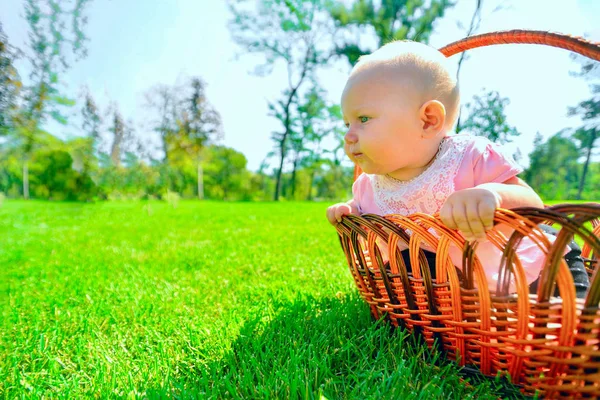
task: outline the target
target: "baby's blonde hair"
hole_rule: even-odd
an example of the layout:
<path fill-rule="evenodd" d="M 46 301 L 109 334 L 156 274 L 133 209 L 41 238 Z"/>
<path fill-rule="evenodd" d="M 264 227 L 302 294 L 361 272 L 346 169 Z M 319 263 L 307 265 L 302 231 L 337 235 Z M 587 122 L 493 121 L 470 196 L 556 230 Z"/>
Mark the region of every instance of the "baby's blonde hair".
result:
<path fill-rule="evenodd" d="M 438 100 L 443 104 L 446 110 L 446 126 L 451 127 L 457 118 L 460 105 L 460 98 L 458 84 L 455 78 L 449 71 L 447 58 L 440 51 L 421 43 L 410 41 L 396 41 L 387 44 L 371 54 L 360 57 L 352 71 L 352 75 L 370 67 L 383 65 L 391 67 L 400 72 L 402 77 L 408 76 L 412 85 L 422 94 L 422 103 L 431 100 Z"/>

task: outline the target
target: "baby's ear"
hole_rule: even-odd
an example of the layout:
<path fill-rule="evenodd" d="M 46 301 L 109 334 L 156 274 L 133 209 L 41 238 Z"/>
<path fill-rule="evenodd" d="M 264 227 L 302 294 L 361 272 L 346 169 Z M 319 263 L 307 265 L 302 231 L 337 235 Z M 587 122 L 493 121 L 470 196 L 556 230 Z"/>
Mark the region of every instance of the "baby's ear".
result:
<path fill-rule="evenodd" d="M 430 100 L 422 105 L 419 111 L 419 117 L 422 123 L 423 137 L 433 137 L 440 133 L 444 128 L 446 120 L 446 111 L 444 106 L 439 100 Z"/>

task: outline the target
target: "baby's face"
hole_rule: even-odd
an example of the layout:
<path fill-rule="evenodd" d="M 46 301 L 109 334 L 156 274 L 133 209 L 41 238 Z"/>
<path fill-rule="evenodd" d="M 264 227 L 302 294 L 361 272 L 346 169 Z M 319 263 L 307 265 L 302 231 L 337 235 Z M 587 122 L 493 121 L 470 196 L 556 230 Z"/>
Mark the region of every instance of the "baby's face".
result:
<path fill-rule="evenodd" d="M 421 173 L 431 157 L 430 152 L 431 142 L 422 139 L 423 124 L 419 116 L 421 99 L 415 87 L 403 79 L 398 79 L 398 75 L 392 76 L 391 72 L 379 67 L 370 67 L 352 75 L 347 82 L 342 97 L 342 109 L 344 121 L 348 129 L 345 138 L 345 151 L 352 161 L 359 165 L 364 172 L 370 174 L 388 174 L 396 178 L 404 180 L 410 179 Z"/>

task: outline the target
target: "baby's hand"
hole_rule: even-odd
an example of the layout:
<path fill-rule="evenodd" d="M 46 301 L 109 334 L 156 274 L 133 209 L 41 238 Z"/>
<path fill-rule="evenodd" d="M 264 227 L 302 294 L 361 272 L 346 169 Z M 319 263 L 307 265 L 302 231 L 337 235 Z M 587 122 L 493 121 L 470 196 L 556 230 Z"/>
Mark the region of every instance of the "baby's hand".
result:
<path fill-rule="evenodd" d="M 327 218 L 330 223 L 335 226 L 342 220 L 342 216 L 355 213 L 352 208 L 351 204 L 345 203 L 339 203 L 328 207 L 327 212 Z"/>
<path fill-rule="evenodd" d="M 492 190 L 485 188 L 471 188 L 458 191 L 449 196 L 440 211 L 440 217 L 443 223 L 448 227 L 452 229 L 458 229 L 468 241 L 472 241 L 476 239 L 482 239 L 486 237 L 485 232 L 493 228 L 493 219 L 495 210 L 500 206 L 500 198 L 499 194 Z"/>

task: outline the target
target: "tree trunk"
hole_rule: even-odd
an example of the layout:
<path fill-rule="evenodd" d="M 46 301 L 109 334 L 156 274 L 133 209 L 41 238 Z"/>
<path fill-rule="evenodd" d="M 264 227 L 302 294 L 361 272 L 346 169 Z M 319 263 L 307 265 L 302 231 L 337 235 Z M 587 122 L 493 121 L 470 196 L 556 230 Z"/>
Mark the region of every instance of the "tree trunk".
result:
<path fill-rule="evenodd" d="M 30 198 L 29 189 L 29 180 L 28 163 L 28 159 L 25 159 L 23 163 L 23 193 L 24 199 L 28 199 Z"/>
<path fill-rule="evenodd" d="M 580 180 L 578 191 L 576 198 L 577 200 L 581 200 L 581 195 L 583 190 L 588 169 L 594 144 L 596 137 L 596 132 L 592 133 L 594 135 L 590 141 L 587 151 L 586 160 L 584 164 L 582 176 Z"/>
<path fill-rule="evenodd" d="M 115 136 L 114 140 L 113 138 L 113 143 L 111 147 L 111 159 L 114 166 L 120 166 L 120 146 L 121 138 L 117 136 Z"/>
<path fill-rule="evenodd" d="M 164 129 L 163 132 L 161 134 L 162 145 L 164 154 L 163 161 L 164 164 L 168 164 L 169 160 L 168 153 L 168 146 L 166 134 Z"/>
<path fill-rule="evenodd" d="M 293 199 L 295 195 L 296 183 L 296 178 L 297 166 L 299 161 L 299 157 L 296 157 L 293 164 L 293 169 L 291 177 L 291 198 Z"/>
<path fill-rule="evenodd" d="M 198 198 L 199 200 L 203 200 L 204 198 L 203 174 L 203 168 L 200 160 L 199 159 L 197 166 L 197 178 Z"/>
<path fill-rule="evenodd" d="M 285 142 L 285 138 L 287 135 L 287 131 L 286 133 L 280 147 L 280 163 L 278 168 L 276 182 L 276 186 L 274 196 L 274 201 L 278 201 L 279 199 L 279 195 L 281 187 L 281 177 L 285 154 L 284 150 Z"/>
<path fill-rule="evenodd" d="M 279 194 L 281 187 L 281 178 L 283 165 L 285 157 L 285 146 L 287 138 L 291 130 L 291 123 L 290 106 L 298 90 L 305 78 L 309 68 L 309 63 L 308 61 L 310 53 L 310 46 L 307 50 L 307 53 L 304 59 L 304 65 L 298 81 L 296 85 L 292 87 L 288 97 L 287 102 L 283 108 L 285 114 L 284 125 L 285 131 L 280 144 L 280 151 L 281 159 L 277 174 L 277 178 L 274 198 L 275 202 L 279 200 Z M 288 61 L 288 71 L 290 70 L 290 64 Z M 289 72 L 288 72 L 288 76 L 290 76 Z"/>
<path fill-rule="evenodd" d="M 314 168 L 311 172 L 309 181 L 308 190 L 307 200 L 310 201 L 312 200 L 312 187 L 316 170 Z"/>

